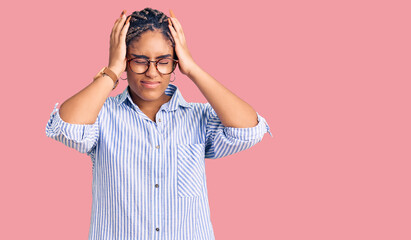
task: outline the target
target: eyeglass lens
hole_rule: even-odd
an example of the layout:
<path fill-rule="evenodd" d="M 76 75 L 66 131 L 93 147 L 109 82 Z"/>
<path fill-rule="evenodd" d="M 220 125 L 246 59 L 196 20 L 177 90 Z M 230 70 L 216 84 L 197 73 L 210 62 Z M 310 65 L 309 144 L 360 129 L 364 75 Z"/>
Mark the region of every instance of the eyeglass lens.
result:
<path fill-rule="evenodd" d="M 163 58 L 156 62 L 158 71 L 163 74 L 167 74 L 171 73 L 174 69 L 175 65 L 173 60 L 170 58 Z M 130 66 L 132 71 L 136 73 L 143 73 L 148 69 L 149 65 L 150 65 L 148 60 L 140 58 L 137 58 L 130 61 Z"/>

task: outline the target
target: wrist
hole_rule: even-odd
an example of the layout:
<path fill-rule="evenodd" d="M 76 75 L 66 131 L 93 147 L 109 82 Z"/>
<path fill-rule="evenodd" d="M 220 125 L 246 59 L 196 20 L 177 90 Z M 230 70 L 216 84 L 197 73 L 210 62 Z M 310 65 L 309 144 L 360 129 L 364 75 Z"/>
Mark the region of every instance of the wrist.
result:
<path fill-rule="evenodd" d="M 116 74 L 117 78 L 120 78 L 120 76 L 122 73 L 123 72 L 122 69 L 114 66 L 109 66 L 106 68 L 108 68 L 113 72 Z"/>
<path fill-rule="evenodd" d="M 119 78 L 115 72 L 113 72 L 117 70 L 115 69 L 111 69 L 107 67 L 103 67 L 99 72 L 93 79 L 93 81 L 95 81 L 100 78 L 101 79 L 105 78 L 110 79 L 111 79 L 112 82 L 114 82 L 114 86 L 112 89 L 114 90 L 118 84 L 119 82 Z"/>
<path fill-rule="evenodd" d="M 105 85 L 109 86 L 113 88 L 114 84 L 113 86 L 113 81 L 111 77 L 108 75 L 103 73 L 100 77 L 96 78 L 93 82 L 104 82 L 104 86 Z"/>
<path fill-rule="evenodd" d="M 193 64 L 191 68 L 190 67 L 190 71 L 187 74 L 188 77 L 192 80 L 194 80 L 194 78 L 196 74 L 196 72 L 200 71 L 201 69 L 197 64 Z"/>

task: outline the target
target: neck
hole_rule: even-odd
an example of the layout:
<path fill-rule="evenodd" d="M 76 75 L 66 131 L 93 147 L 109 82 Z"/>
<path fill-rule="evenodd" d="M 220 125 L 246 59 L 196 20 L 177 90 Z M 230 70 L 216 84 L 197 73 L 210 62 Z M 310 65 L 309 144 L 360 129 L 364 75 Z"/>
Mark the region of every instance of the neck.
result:
<path fill-rule="evenodd" d="M 164 103 L 168 102 L 171 98 L 171 96 L 169 96 L 164 93 L 163 94 L 161 97 L 155 100 L 151 101 L 146 101 L 142 99 L 136 95 L 133 94 L 135 93 L 130 92 L 133 102 L 144 112 L 144 111 L 157 112 L 161 107 Z"/>

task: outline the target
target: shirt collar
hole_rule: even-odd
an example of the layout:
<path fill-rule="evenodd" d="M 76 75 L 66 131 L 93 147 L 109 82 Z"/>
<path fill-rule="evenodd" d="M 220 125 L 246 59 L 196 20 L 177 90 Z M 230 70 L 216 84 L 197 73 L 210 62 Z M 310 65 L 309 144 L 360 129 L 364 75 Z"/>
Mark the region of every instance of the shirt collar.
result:
<path fill-rule="evenodd" d="M 179 106 L 191 108 L 191 105 L 185 101 L 178 88 L 176 85 L 170 83 L 166 89 L 165 94 L 169 96 L 172 96 L 170 100 L 167 103 L 163 104 L 162 108 L 167 110 L 172 111 L 176 110 Z M 127 98 L 132 104 L 133 102 L 131 96 L 129 90 L 130 92 L 129 86 L 127 86 L 123 92 L 117 96 L 117 103 L 118 105 L 122 104 Z"/>

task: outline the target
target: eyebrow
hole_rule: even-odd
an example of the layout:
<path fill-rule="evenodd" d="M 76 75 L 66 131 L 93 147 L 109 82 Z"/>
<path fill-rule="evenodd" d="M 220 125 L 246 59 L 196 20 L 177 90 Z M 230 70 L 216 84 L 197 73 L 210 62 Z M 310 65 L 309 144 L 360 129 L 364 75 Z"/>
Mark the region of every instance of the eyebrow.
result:
<path fill-rule="evenodd" d="M 131 55 L 138 58 L 142 58 L 149 59 L 149 57 L 144 55 L 140 55 L 132 54 Z M 156 58 L 156 59 L 168 57 L 171 57 L 171 54 L 164 54 L 166 55 L 161 55 L 157 57 Z"/>

